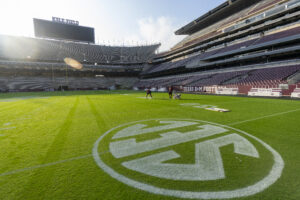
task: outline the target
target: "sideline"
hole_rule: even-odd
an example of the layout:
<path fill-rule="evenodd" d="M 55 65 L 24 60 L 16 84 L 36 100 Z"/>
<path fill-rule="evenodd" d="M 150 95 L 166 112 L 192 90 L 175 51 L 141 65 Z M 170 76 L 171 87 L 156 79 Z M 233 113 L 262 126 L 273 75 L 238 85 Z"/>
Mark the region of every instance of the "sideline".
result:
<path fill-rule="evenodd" d="M 9 172 L 7 172 L 0 174 L 0 178 L 1 177 L 9 175 L 12 175 L 18 173 L 24 172 L 26 171 L 30 171 L 35 169 L 42 168 L 50 166 L 52 166 L 68 162 L 76 160 L 84 159 L 87 158 L 92 157 L 92 154 L 88 154 L 90 155 L 86 155 L 77 157 L 69 158 L 71 159 L 62 160 L 54 162 L 41 165 L 38 165 L 34 166 L 21 169 L 14 170 Z"/>
<path fill-rule="evenodd" d="M 9 127 L 5 128 L 0 128 L 0 131 L 7 130 L 16 129 L 16 127 Z"/>
<path fill-rule="evenodd" d="M 67 159 L 54 162 L 40 165 L 38 165 L 30 167 L 19 169 L 7 172 L 0 174 L 0 177 L 11 175 L 27 171 L 29 171 L 41 168 L 52 166 L 64 163 L 73 161 L 78 160 L 84 159 L 92 157 L 92 154 L 88 154 L 86 155 L 80 156 Z M 108 153 L 110 152 L 108 151 L 98 153 L 101 155 Z"/>
<path fill-rule="evenodd" d="M 258 120 L 272 117 L 286 114 L 295 112 L 300 111 L 300 109 L 296 109 L 296 110 L 287 111 L 285 112 L 277 113 L 273 114 L 260 117 L 247 120 L 237 122 L 228 124 L 226 125 L 233 126 L 231 125 L 236 125 L 244 123 Z"/>

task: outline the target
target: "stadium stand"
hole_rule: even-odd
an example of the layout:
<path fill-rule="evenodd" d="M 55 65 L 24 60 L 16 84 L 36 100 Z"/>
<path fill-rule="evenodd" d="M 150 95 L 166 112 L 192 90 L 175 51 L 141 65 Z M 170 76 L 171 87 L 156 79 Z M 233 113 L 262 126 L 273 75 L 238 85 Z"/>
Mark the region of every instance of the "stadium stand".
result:
<path fill-rule="evenodd" d="M 229 72 L 208 74 L 204 75 L 200 74 L 196 75 L 189 75 L 181 77 L 171 77 L 155 79 L 151 79 L 141 80 L 138 84 L 139 87 L 150 87 L 150 85 L 156 87 L 164 87 L 173 85 L 180 86 L 203 86 L 226 85 L 244 85 L 263 86 L 261 87 L 269 86 L 273 86 L 278 87 L 279 84 L 287 84 L 287 78 L 300 71 L 300 65 L 293 66 L 282 66 L 280 67 L 248 70 Z"/>
<path fill-rule="evenodd" d="M 89 44 L 64 41 L 42 39 L 19 37 L 0 35 L 0 58 L 3 59 L 29 60 L 46 61 L 62 61 L 65 57 L 70 57 L 80 62 L 85 63 L 100 63 L 104 64 L 108 63 L 113 64 L 121 64 L 143 63 L 147 61 L 154 56 L 154 54 L 159 45 L 144 46 L 138 47 L 119 47 L 105 46 Z"/>
<path fill-rule="evenodd" d="M 139 64 L 126 66 L 122 65 L 92 65 L 84 64 L 83 69 L 79 70 L 69 67 L 63 63 L 38 62 L 12 61 L 5 60 L 7 61 L 0 61 L 0 68 L 1 72 L 0 77 L 0 91 L 4 92 L 25 91 L 52 91 L 61 89 L 63 87 L 68 90 L 83 90 L 108 89 L 113 87 L 126 89 L 131 88 L 138 80 L 137 76 L 143 68 L 143 65 Z"/>
<path fill-rule="evenodd" d="M 116 85 L 120 88 L 129 88 L 136 87 L 140 89 L 149 88 L 164 91 L 167 86 L 174 86 L 177 90 L 189 92 L 204 92 L 234 95 L 238 94 L 276 96 L 290 96 L 298 86 L 300 82 L 300 0 L 254 0 L 250 1 L 240 0 L 229 0 L 176 31 L 176 35 L 188 35 L 170 50 L 159 54 L 154 54 L 160 44 L 155 45 L 136 47 L 115 47 L 66 41 L 8 36 L 0 35 L 0 68 L 3 72 L 0 77 L 1 91 L 54 90 L 61 88 L 75 89 L 106 89 Z M 83 70 L 77 70 L 66 66 L 62 60 L 68 56 L 83 64 Z"/>
<path fill-rule="evenodd" d="M 16 76 L 18 77 L 10 76 L 0 76 L 0 91 L 18 92 L 19 91 L 54 91 L 54 88 L 62 88 L 68 86 L 67 90 L 91 90 L 106 89 L 112 87 L 116 85 L 122 85 L 122 88 L 129 88 L 138 80 L 136 79 L 127 77 L 109 78 L 105 78 L 99 79 L 95 77 L 69 77 L 67 78 L 62 76 L 53 78 L 44 76 L 36 77 L 38 76 Z"/>
<path fill-rule="evenodd" d="M 142 70 L 144 66 L 155 54 L 155 52 L 159 45 L 127 47 L 113 47 L 68 41 L 20 37 L 1 35 L 0 38 L 0 91 L 5 92 L 32 91 L 52 91 L 64 89 L 71 90 L 76 90 L 120 88 L 125 88 L 130 89 L 138 80 L 138 75 Z M 64 62 L 64 58 L 72 58 L 79 62 L 83 65 L 83 69 L 79 70 L 66 65 Z"/>
<path fill-rule="evenodd" d="M 175 86 L 179 90 L 191 92 L 199 92 L 208 91 L 217 93 L 242 94 L 274 96 L 291 95 L 296 86 L 295 85 L 300 79 L 300 64 L 298 54 L 300 50 L 300 0 L 272 0 L 252 1 L 242 5 L 243 1 L 239 0 L 234 2 L 228 1 L 204 15 L 178 30 L 176 34 L 189 35 L 176 45 L 169 51 L 157 55 L 152 62 L 152 67 L 145 68 L 141 75 L 141 80 L 135 85 L 141 88 L 148 87 L 155 87 L 159 88 L 171 86 Z M 237 9 L 237 6 L 244 6 L 243 9 Z M 268 92 L 262 93 L 263 89 Z"/>

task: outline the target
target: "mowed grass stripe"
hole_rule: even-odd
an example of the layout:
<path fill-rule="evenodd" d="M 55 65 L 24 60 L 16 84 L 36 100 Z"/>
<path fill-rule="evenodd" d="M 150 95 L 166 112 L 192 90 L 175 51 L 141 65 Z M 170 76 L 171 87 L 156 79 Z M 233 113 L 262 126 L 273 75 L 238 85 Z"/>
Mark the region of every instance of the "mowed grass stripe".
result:
<path fill-rule="evenodd" d="M 65 118 L 60 130 L 57 134 L 54 140 L 48 150 L 41 163 L 41 165 L 43 165 L 54 161 L 59 160 L 60 157 L 66 142 L 67 137 L 69 133 L 69 130 L 71 126 L 75 112 L 78 106 L 78 100 L 79 102 L 78 96 L 75 100 L 74 104 L 70 110 L 66 118 Z M 42 188 L 39 186 L 44 185 L 49 185 L 50 181 L 52 178 L 55 172 L 55 168 L 50 168 L 50 169 L 45 172 L 41 168 L 31 175 L 31 178 L 28 183 L 24 188 L 22 192 L 22 196 L 26 199 L 31 199 L 35 198 L 31 196 L 34 192 L 38 192 L 39 193 L 39 197 L 40 199 L 44 199 L 44 195 L 46 194 L 47 188 L 48 187 L 44 187 Z"/>
<path fill-rule="evenodd" d="M 105 119 L 105 115 L 109 113 L 105 111 L 104 106 L 102 106 L 102 111 L 103 115 L 100 115 L 98 111 L 96 110 L 100 108 L 101 110 L 101 107 L 98 103 L 97 105 L 97 109 L 95 103 L 91 100 L 92 99 L 88 97 L 86 98 L 89 104 L 89 105 L 91 112 L 92 113 L 99 129 L 100 131 L 101 129 L 105 130 L 111 126 L 109 125 L 108 124 L 109 120 Z"/>
<path fill-rule="evenodd" d="M 16 126 L 16 129 L 2 131 L 3 137 L 1 137 L 0 142 L 1 151 L 0 156 L 0 173 L 3 173 L 9 171 L 26 167 L 33 166 L 40 164 L 43 156 L 46 152 L 49 144 L 55 136 L 59 126 L 61 125 L 61 121 L 57 120 L 57 116 L 65 117 L 64 110 L 61 108 L 65 105 L 60 105 L 60 103 L 53 105 L 56 101 L 56 99 L 51 99 L 38 111 L 35 114 L 32 118 L 20 121 L 21 122 L 17 121 L 20 116 L 15 116 L 15 121 L 12 121 L 11 126 Z M 57 121 L 49 122 L 53 117 L 52 113 L 54 113 Z"/>

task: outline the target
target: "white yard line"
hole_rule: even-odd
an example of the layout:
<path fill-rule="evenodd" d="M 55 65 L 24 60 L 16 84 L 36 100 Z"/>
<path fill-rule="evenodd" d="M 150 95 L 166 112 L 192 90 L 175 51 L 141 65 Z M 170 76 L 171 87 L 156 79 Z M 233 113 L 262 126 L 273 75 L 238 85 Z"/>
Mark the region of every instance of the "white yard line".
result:
<path fill-rule="evenodd" d="M 5 128 L 0 128 L 0 131 L 6 130 L 15 129 L 17 127 L 9 127 Z"/>
<path fill-rule="evenodd" d="M 300 111 L 300 109 L 295 109 L 297 110 L 292 110 L 284 112 L 277 113 L 273 114 L 260 117 L 247 120 L 237 122 L 229 124 L 227 125 L 235 125 L 244 123 L 258 120 L 268 118 L 282 115 L 295 112 Z"/>
<path fill-rule="evenodd" d="M 59 101 L 59 99 L 51 103 L 44 105 L 40 107 L 38 107 L 34 109 L 29 112 L 24 114 L 21 116 L 19 117 L 21 118 L 12 119 L 9 121 L 21 121 L 30 120 L 32 119 L 31 116 L 36 113 L 48 106 L 52 105 Z"/>
<path fill-rule="evenodd" d="M 29 171 L 41 168 L 52 166 L 64 163 L 70 162 L 75 160 L 79 160 L 92 157 L 92 154 L 87 154 L 89 155 L 80 156 L 67 159 L 45 164 L 33 166 L 25 168 L 15 170 L 7 172 L 0 174 L 0 177 L 7 176 L 7 175 L 11 175 L 27 171 Z M 98 154 L 100 154 L 100 155 L 108 153 L 110 151 L 105 151 Z"/>
<path fill-rule="evenodd" d="M 92 154 L 88 154 L 90 155 L 86 155 L 77 157 L 69 158 L 71 159 L 62 160 L 50 163 L 39 165 L 34 166 L 21 169 L 19 169 L 7 172 L 0 174 L 0 177 L 14 174 L 23 172 L 28 171 L 34 170 L 35 169 L 42 168 L 50 166 L 58 165 L 59 164 L 68 162 L 76 160 L 84 159 L 87 158 L 92 157 Z"/>

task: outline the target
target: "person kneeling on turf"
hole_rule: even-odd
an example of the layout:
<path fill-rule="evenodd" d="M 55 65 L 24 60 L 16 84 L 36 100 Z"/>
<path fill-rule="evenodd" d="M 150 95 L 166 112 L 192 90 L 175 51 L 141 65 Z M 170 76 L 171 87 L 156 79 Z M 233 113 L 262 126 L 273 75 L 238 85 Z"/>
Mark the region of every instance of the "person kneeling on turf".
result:
<path fill-rule="evenodd" d="M 181 98 L 181 94 L 176 94 L 175 92 L 174 99 L 180 100 Z"/>

